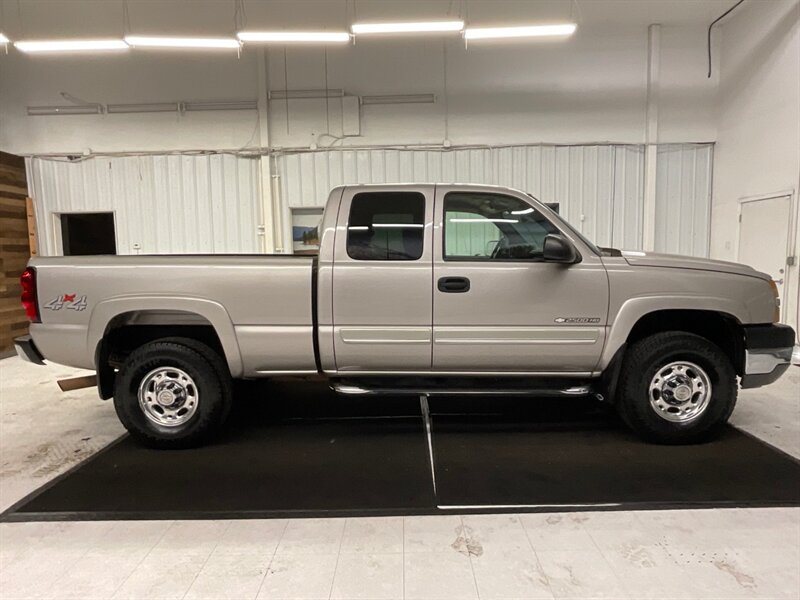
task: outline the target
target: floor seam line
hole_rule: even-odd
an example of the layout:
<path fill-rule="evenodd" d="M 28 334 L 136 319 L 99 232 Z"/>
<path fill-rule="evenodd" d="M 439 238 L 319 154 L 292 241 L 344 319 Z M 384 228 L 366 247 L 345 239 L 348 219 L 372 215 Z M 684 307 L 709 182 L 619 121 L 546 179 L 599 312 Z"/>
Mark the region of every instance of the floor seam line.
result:
<path fill-rule="evenodd" d="M 256 600 L 260 594 L 267 576 L 268 576 L 271 565 L 274 561 L 278 549 L 287 529 L 291 519 L 286 519 L 286 522 L 282 531 L 278 539 L 271 557 L 266 566 L 264 576 L 263 576 L 258 589 L 254 597 L 252 597 Z"/>
<path fill-rule="evenodd" d="M 405 600 L 405 537 L 405 524 L 406 518 L 404 515 L 401 520 L 402 524 L 402 580 L 402 596 L 403 600 Z"/>
<path fill-rule="evenodd" d="M 535 548 L 530 538 L 530 536 L 524 522 L 523 515 L 517 515 L 517 516 L 524 532 L 526 539 L 533 554 L 539 571 L 545 579 L 546 583 L 547 589 L 553 598 L 556 598 L 550 582 L 550 578 L 543 568 L 541 561 Z"/>
<path fill-rule="evenodd" d="M 467 555 L 469 562 L 473 580 L 473 584 L 476 592 L 476 597 L 480 600 L 481 597 L 474 568 L 470 546 L 471 537 L 468 533 L 466 524 L 464 522 L 463 516 L 459 516 L 461 524 L 461 534 L 465 541 L 465 546 L 467 550 Z"/>
<path fill-rule="evenodd" d="M 218 548 L 221 540 L 232 527 L 233 521 L 229 521 L 227 525 L 221 535 L 212 548 L 200 568 L 195 575 L 190 584 L 187 588 L 182 597 L 182 600 L 185 599 L 194 584 L 202 571 L 208 563 L 215 550 Z"/>
<path fill-rule="evenodd" d="M 171 528 L 174 527 L 177 521 L 173 520 L 168 527 L 164 528 L 163 532 L 131 571 L 118 586 L 117 586 L 109 597 L 113 598 L 124 586 L 131 577 L 163 539 Z"/>
<path fill-rule="evenodd" d="M 345 521 L 343 526 L 338 548 L 335 565 L 328 597 L 329 600 L 331 599 L 333 594 L 338 565 L 340 561 L 341 551 L 342 546 L 345 535 L 346 529 L 349 519 L 345 518 Z"/>

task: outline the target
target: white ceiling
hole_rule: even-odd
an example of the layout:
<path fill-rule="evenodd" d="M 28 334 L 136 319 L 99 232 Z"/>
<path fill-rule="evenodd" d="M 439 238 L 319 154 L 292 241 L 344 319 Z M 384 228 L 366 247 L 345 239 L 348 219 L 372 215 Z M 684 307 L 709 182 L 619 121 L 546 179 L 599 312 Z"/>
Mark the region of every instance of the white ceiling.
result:
<path fill-rule="evenodd" d="M 245 0 L 246 29 L 346 29 L 353 21 L 426 20 L 462 17 L 472 26 L 575 20 L 582 30 L 623 29 L 657 23 L 667 26 L 686 25 L 705 26 L 734 4 L 734 0 L 261 0 Z M 122 0 L 0 0 L 0 30 L 13 39 L 119 36 L 123 33 Z M 147 34 L 206 35 L 231 35 L 234 31 L 234 0 L 129 0 L 130 32 Z"/>

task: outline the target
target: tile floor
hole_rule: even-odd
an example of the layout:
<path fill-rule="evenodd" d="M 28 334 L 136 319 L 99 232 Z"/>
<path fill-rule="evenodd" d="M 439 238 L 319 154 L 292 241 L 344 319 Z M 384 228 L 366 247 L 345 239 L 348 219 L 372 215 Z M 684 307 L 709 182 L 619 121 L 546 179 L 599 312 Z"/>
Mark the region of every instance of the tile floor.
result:
<path fill-rule="evenodd" d="M 800 508 L 647 511 L 283 520 L 62 522 L 0 523 L 0 599 L 30 598 L 143 598 L 156 600 L 190 598 L 285 598 L 390 599 L 483 598 L 800 598 Z M 117 437 L 121 432 L 110 404 L 97 402 L 94 389 L 62 394 L 54 389 L 54 378 L 72 375 L 70 368 L 31 366 L 15 358 L 0 360 L 0 508 L 4 508 Z M 766 389 L 744 391 L 732 422 L 800 458 L 800 369 L 793 367 L 787 377 Z"/>

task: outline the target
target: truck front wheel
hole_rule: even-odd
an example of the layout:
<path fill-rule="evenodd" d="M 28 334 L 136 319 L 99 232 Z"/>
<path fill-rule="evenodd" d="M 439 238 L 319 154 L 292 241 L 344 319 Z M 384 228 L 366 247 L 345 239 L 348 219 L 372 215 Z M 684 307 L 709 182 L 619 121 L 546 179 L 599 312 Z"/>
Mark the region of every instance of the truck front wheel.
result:
<path fill-rule="evenodd" d="M 685 332 L 673 331 L 654 334 L 632 344 L 626 352 L 621 371 L 616 406 L 624 421 L 645 440 L 665 444 L 687 444 L 701 442 L 719 433 L 733 411 L 737 397 L 736 373 L 729 358 L 720 348 L 705 338 Z"/>
<path fill-rule="evenodd" d="M 130 354 L 117 375 L 115 383 L 114 404 L 119 419 L 134 439 L 144 445 L 156 448 L 185 448 L 199 445 L 209 440 L 224 422 L 229 412 L 232 400 L 232 386 L 227 367 L 218 354 L 204 344 L 188 339 L 173 338 L 159 340 L 145 344 Z"/>

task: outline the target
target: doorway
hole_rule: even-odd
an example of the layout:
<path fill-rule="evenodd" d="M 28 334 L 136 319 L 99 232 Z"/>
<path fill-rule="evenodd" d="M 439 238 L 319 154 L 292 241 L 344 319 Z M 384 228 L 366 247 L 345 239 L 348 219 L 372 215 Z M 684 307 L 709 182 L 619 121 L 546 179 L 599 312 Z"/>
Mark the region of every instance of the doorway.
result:
<path fill-rule="evenodd" d="M 64 213 L 60 214 L 62 249 L 64 256 L 94 255 L 112 255 L 117 253 L 114 220 L 114 214 L 110 212 L 100 212 L 96 213 Z"/>
<path fill-rule="evenodd" d="M 785 299 L 787 259 L 792 208 L 792 195 L 784 194 L 740 201 L 738 248 L 737 260 L 758 270 L 770 274 L 777 286 L 780 297 Z M 782 307 L 782 319 L 784 318 Z"/>

